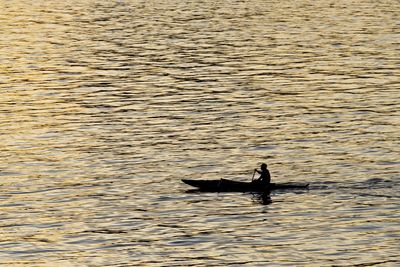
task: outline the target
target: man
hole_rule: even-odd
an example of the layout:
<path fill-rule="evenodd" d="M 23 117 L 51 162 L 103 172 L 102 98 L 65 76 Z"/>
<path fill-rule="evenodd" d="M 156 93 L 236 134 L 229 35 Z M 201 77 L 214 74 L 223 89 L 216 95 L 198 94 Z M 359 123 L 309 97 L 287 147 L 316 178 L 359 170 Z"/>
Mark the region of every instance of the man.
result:
<path fill-rule="evenodd" d="M 270 184 L 271 180 L 271 178 L 269 170 L 267 168 L 267 164 L 263 163 L 261 165 L 261 171 L 260 171 L 256 169 L 255 168 L 255 172 L 259 173 L 260 175 L 259 179 L 257 180 L 256 181 L 261 183 L 262 185 L 267 186 Z"/>

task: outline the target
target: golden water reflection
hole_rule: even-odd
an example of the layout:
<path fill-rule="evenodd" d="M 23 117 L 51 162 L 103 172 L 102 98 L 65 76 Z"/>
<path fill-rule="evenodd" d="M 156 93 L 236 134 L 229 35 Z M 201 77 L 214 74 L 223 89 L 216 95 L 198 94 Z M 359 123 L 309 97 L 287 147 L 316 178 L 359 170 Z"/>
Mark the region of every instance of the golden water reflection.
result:
<path fill-rule="evenodd" d="M 295 266 L 398 265 L 399 219 L 398 215 L 399 95 L 399 7 L 397 2 L 299 1 L 194 2 L 82 1 L 0 1 L 0 156 L 1 198 L 0 207 L 0 264 L 10 266 L 148 266 L 229 265 Z M 180 178 L 213 179 L 225 178 L 241 180 L 250 179 L 252 170 L 264 161 L 268 162 L 274 182 L 311 182 L 309 192 L 273 192 L 265 201 L 249 194 L 189 194 Z"/>

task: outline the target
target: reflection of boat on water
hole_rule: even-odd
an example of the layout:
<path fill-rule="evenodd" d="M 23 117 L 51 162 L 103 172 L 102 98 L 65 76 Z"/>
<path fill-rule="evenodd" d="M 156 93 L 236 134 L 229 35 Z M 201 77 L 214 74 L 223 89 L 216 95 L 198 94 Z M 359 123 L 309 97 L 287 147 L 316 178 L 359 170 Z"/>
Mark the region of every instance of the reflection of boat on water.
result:
<path fill-rule="evenodd" d="M 182 179 L 182 183 L 183 182 L 191 186 L 196 187 L 199 191 L 210 192 L 267 192 L 273 190 L 299 189 L 307 189 L 309 184 L 287 183 L 272 183 L 267 186 L 265 186 L 257 182 L 246 182 L 234 181 L 225 179 L 215 180 L 202 180 Z"/>
<path fill-rule="evenodd" d="M 252 193 L 252 200 L 255 202 L 259 203 L 263 205 L 268 205 L 272 203 L 273 202 L 271 197 L 271 193 L 269 192 L 256 192 Z"/>

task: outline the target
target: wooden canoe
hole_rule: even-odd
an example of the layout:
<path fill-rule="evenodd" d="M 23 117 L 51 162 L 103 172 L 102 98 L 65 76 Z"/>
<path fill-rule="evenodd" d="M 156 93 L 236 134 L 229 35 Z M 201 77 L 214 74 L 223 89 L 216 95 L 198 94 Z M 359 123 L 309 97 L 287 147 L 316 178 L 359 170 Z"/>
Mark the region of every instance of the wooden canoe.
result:
<path fill-rule="evenodd" d="M 182 182 L 191 186 L 196 187 L 199 191 L 212 192 L 262 192 L 274 190 L 297 189 L 307 189 L 309 184 L 287 183 L 272 183 L 267 186 L 265 186 L 258 182 L 246 182 L 234 181 L 225 179 L 215 180 L 200 180 L 186 179 L 182 179 Z"/>

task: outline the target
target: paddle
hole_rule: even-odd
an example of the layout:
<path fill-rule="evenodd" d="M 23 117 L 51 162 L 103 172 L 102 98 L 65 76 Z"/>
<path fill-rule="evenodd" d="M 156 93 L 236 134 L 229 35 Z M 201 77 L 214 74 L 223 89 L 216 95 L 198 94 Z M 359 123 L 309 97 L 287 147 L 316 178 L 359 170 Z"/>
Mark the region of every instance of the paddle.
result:
<path fill-rule="evenodd" d="M 253 182 L 256 171 L 257 170 L 254 170 L 252 178 L 252 182 Z"/>

